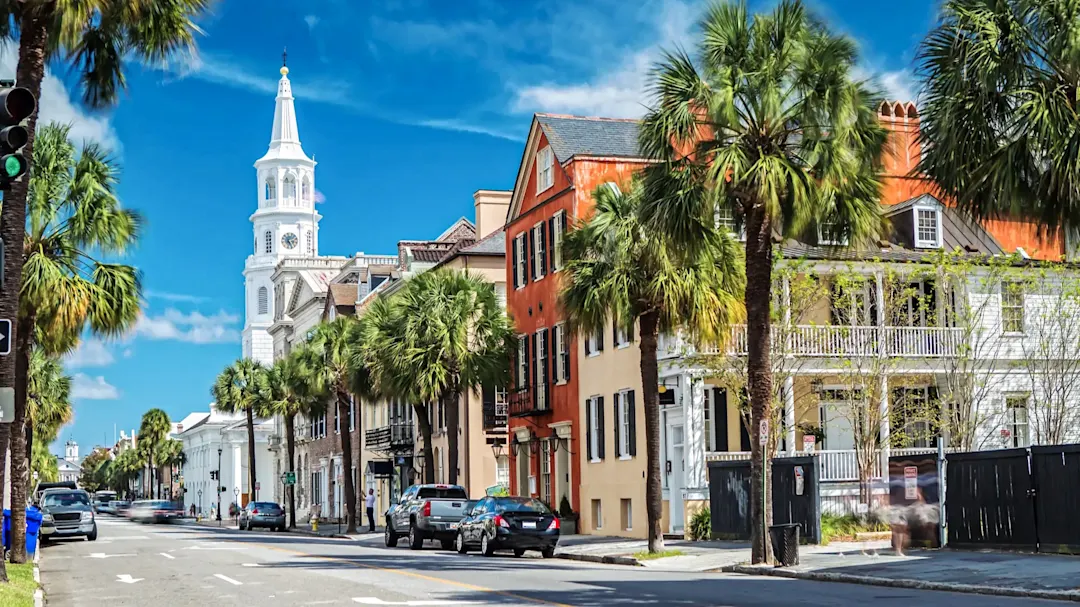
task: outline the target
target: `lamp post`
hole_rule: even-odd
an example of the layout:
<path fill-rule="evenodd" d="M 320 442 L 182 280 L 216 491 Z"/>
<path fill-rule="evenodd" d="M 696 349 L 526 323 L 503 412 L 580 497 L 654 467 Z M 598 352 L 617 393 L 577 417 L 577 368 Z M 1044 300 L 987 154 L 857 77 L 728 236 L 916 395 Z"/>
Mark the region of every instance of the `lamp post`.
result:
<path fill-rule="evenodd" d="M 238 525 L 239 507 L 239 503 L 238 498 L 240 491 L 238 486 L 234 486 L 234 503 L 237 508 L 237 515 L 236 513 L 237 521 Z"/>
<path fill-rule="evenodd" d="M 219 526 L 222 520 L 221 513 L 221 479 L 220 475 L 221 469 L 221 462 L 223 449 L 219 446 L 218 451 L 218 466 L 217 475 L 218 477 L 216 481 L 217 505 L 217 512 L 216 516 Z"/>
<path fill-rule="evenodd" d="M 198 514 L 201 518 L 201 510 L 202 506 L 201 501 L 203 491 L 204 490 L 200 489 L 197 491 L 198 505 Z"/>

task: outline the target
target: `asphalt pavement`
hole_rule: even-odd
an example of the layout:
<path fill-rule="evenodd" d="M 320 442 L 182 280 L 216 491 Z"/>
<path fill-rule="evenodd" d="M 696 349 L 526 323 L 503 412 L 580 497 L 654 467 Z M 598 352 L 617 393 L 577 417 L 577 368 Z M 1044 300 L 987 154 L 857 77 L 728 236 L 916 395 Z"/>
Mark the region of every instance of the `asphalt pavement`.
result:
<path fill-rule="evenodd" d="M 504 555 L 492 558 L 441 551 L 434 542 L 424 551 L 382 547 L 380 538 L 356 541 L 257 531 L 248 532 L 191 525 L 142 525 L 104 517 L 99 520 L 99 538 L 94 543 L 79 539 L 58 541 L 43 547 L 40 565 L 47 605 L 65 607 L 142 606 L 385 605 L 519 605 L 780 606 L 807 604 L 826 606 L 917 604 L 921 606 L 988 607 L 1031 605 L 1039 601 L 726 574 L 665 572 L 641 568 Z"/>

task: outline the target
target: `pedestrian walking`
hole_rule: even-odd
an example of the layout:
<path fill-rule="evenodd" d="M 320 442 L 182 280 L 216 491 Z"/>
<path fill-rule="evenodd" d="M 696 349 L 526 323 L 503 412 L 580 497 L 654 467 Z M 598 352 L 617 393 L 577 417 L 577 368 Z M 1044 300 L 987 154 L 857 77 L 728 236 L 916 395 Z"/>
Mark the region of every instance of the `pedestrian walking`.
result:
<path fill-rule="evenodd" d="M 369 491 L 365 501 L 366 509 L 369 525 L 369 532 L 375 532 L 376 528 L 374 518 L 374 511 L 376 498 L 375 495 L 374 488 L 369 488 Z"/>

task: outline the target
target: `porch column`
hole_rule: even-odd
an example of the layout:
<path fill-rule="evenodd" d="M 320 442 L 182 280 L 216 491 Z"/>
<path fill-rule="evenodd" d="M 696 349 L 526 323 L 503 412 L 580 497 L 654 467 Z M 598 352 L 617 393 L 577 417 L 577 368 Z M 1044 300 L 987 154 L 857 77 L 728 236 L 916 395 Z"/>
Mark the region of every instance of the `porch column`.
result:
<path fill-rule="evenodd" d="M 233 482 L 234 488 L 240 488 L 240 494 L 234 494 L 232 499 L 238 502 L 242 499 L 240 495 L 245 492 L 245 482 L 242 470 L 242 457 L 240 444 L 233 444 Z"/>
<path fill-rule="evenodd" d="M 686 500 L 703 500 L 708 498 L 708 484 L 705 457 L 705 426 L 704 421 L 705 397 L 703 380 L 690 371 L 682 375 L 680 381 L 684 406 L 685 430 L 684 443 Z M 679 496 L 670 496 L 675 500 Z"/>
<path fill-rule="evenodd" d="M 888 459 L 890 455 L 890 449 L 889 445 L 890 441 L 889 401 L 888 378 L 886 374 L 882 373 L 880 380 L 880 412 L 881 418 L 880 425 L 881 447 L 881 472 L 883 480 L 888 478 Z"/>
<path fill-rule="evenodd" d="M 784 380 L 783 390 L 784 404 L 784 416 L 786 433 L 787 451 L 790 455 L 794 456 L 797 450 L 795 442 L 796 438 L 793 377 L 789 375 Z"/>

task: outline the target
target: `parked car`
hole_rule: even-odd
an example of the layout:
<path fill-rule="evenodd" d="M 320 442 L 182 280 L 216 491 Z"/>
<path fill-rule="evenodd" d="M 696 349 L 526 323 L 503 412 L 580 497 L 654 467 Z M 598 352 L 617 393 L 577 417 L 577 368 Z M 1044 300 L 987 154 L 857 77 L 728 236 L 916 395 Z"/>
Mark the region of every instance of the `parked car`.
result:
<path fill-rule="evenodd" d="M 53 490 L 67 490 L 71 491 L 78 490 L 76 482 L 72 481 L 58 481 L 54 482 L 38 482 L 35 487 L 32 499 L 32 503 L 39 504 L 42 496 L 46 491 Z"/>
<path fill-rule="evenodd" d="M 90 541 L 97 540 L 97 526 L 89 494 L 81 490 L 61 490 L 54 489 L 43 492 L 40 504 L 42 512 L 42 521 L 39 533 L 43 541 L 64 537 L 84 536 Z"/>
<path fill-rule="evenodd" d="M 255 527 L 264 527 L 278 531 L 285 531 L 285 516 L 283 508 L 278 504 L 271 502 L 250 502 L 239 512 L 238 526 L 240 530 L 251 530 Z"/>
<path fill-rule="evenodd" d="M 146 523 L 161 523 L 170 522 L 182 518 L 182 511 L 176 507 L 174 503 L 164 500 L 141 500 L 133 503 L 129 515 L 132 521 Z"/>
<path fill-rule="evenodd" d="M 517 556 L 521 556 L 527 550 L 539 551 L 545 559 L 553 557 L 560 534 L 560 522 L 557 516 L 539 500 L 527 497 L 485 497 L 477 502 L 460 523 L 455 542 L 456 551 L 463 554 L 476 547 L 486 556 L 491 556 L 497 550 L 510 549 Z"/>
<path fill-rule="evenodd" d="M 118 516 L 123 516 L 130 510 L 131 504 L 128 500 L 114 500 L 109 502 L 108 509 L 109 513 Z"/>
<path fill-rule="evenodd" d="M 386 514 L 386 522 L 384 538 L 387 547 L 395 547 L 399 537 L 408 535 L 410 548 L 416 550 L 421 549 L 425 540 L 435 539 L 440 541 L 444 549 L 451 549 L 468 500 L 467 491 L 459 485 L 436 484 L 413 485 L 403 493 L 399 502 L 392 506 Z"/>

